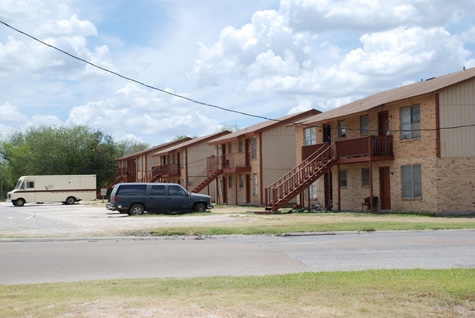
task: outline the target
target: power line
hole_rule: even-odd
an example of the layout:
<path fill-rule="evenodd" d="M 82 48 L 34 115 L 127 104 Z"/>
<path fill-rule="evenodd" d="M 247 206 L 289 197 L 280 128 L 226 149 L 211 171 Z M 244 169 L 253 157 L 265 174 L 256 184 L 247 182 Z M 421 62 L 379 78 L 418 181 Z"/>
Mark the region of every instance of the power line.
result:
<path fill-rule="evenodd" d="M 135 79 L 128 77 L 95 64 L 91 62 L 79 57 L 72 54 L 57 47 L 47 43 L 35 37 L 12 26 L 0 20 L 0 23 L 15 31 L 28 37 L 42 44 L 60 52 L 74 59 L 78 60 L 103 71 L 106 72 L 148 88 L 154 90 L 179 98 L 204 106 L 209 107 L 250 117 L 272 121 L 281 122 L 292 124 L 300 124 L 294 122 L 288 121 L 269 118 L 264 116 L 256 115 L 244 112 L 238 111 L 215 105 L 203 102 L 184 96 L 155 87 L 139 81 Z"/>
<path fill-rule="evenodd" d="M 158 88 L 110 70 L 95 64 L 82 58 L 76 56 L 70 53 L 45 42 L 6 23 L 0 20 L 0 23 L 11 29 L 32 39 L 42 44 L 60 52 L 74 59 L 78 60 L 103 71 L 148 88 L 154 90 L 200 105 L 213 108 L 246 116 L 271 121 L 297 125 L 301 126 L 322 128 L 324 125 L 319 125 L 313 126 L 309 124 L 304 124 L 300 122 L 296 122 L 269 118 L 264 116 L 256 115 L 244 112 L 238 111 L 215 105 L 203 102 L 181 95 Z M 428 129 L 416 129 L 422 131 L 427 131 L 451 129 L 455 129 L 475 126 L 475 124 L 466 125 Z M 411 130 L 404 130 L 390 130 L 394 132 L 413 131 Z M 348 128 L 345 130 L 358 130 L 361 128 Z M 336 127 L 331 127 L 333 129 L 340 129 Z M 379 131 L 377 130 L 368 130 L 371 131 Z"/>

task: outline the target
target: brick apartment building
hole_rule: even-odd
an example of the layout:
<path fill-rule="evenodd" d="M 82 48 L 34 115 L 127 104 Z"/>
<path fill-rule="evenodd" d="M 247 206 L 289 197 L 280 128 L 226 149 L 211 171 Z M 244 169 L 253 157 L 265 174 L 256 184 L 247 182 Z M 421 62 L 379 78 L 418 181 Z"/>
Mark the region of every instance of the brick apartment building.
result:
<path fill-rule="evenodd" d="M 429 212 L 438 213 L 475 211 L 475 71 L 473 68 L 378 93 L 306 119 L 296 126 L 296 154 L 299 165 L 285 175 L 274 185 L 266 189 L 267 208 L 275 210 L 287 203 L 290 197 L 297 197 L 302 205 L 308 205 L 316 197 L 326 206 L 334 201 L 334 210 L 349 211 L 360 211 L 367 208 L 373 211 Z M 366 197 L 368 205 L 363 207 Z"/>

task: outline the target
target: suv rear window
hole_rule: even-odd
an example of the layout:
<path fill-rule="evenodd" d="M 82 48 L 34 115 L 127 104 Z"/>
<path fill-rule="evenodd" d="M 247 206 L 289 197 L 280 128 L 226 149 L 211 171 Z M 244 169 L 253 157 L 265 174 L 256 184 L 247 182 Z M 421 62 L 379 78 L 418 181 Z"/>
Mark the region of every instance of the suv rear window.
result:
<path fill-rule="evenodd" d="M 146 190 L 147 185 L 145 184 L 134 184 L 132 185 L 121 185 L 118 190 L 117 189 L 116 195 L 144 195 Z"/>

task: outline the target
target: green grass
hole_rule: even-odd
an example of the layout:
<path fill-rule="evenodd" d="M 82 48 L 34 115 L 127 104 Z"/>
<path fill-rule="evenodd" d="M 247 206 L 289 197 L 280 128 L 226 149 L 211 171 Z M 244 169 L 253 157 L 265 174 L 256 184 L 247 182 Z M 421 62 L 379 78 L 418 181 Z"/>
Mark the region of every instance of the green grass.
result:
<path fill-rule="evenodd" d="M 467 217 L 436 217 L 432 215 L 410 214 L 379 214 L 357 213 L 315 213 L 260 215 L 250 214 L 230 214 L 229 221 L 216 224 L 211 223 L 206 225 L 194 226 L 187 225 L 181 226 L 164 226 L 157 228 L 125 231 L 120 233 L 121 235 L 138 236 L 200 235 L 204 236 L 209 235 L 282 235 L 286 233 L 317 232 L 362 231 L 366 232 L 396 230 L 432 230 L 455 229 L 475 229 L 475 218 Z M 203 218 L 207 216 L 212 214 L 203 214 Z"/>
<path fill-rule="evenodd" d="M 468 317 L 475 316 L 475 269 L 451 269 L 446 270 L 385 270 L 354 272 L 305 273 L 267 276 L 237 277 L 216 277 L 181 279 L 118 280 L 69 283 L 0 286 L 0 317 L 135 317 L 140 316 L 163 317 L 347 317 Z"/>

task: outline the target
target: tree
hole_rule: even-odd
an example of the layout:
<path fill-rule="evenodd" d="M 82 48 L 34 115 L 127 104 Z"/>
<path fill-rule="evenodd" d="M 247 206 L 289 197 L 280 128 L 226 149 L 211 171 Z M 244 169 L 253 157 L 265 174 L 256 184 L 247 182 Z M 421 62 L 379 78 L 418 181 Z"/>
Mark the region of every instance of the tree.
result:
<path fill-rule="evenodd" d="M 18 131 L 13 132 L 8 139 L 0 142 L 0 162 L 3 166 L 2 171 L 5 175 L 5 179 L 9 186 L 14 185 L 19 176 L 24 175 L 85 174 L 96 174 L 99 187 L 104 187 L 115 178 L 117 166 L 116 159 L 122 155 L 123 148 L 119 147 L 110 136 L 104 134 L 98 130 L 94 130 L 86 126 L 76 126 L 71 128 L 61 127 L 50 127 L 42 126 L 28 129 L 24 132 Z"/>
<path fill-rule="evenodd" d="M 122 141 L 116 144 L 120 155 L 119 157 L 123 157 L 128 156 L 132 154 L 140 152 L 150 147 L 150 145 L 149 144 L 136 141 Z"/>
<path fill-rule="evenodd" d="M 222 126 L 219 130 L 218 128 L 216 132 L 228 131 L 233 132 L 240 130 L 238 125 L 236 124 L 229 124 Z"/>
<path fill-rule="evenodd" d="M 178 135 L 174 137 L 172 141 L 177 141 L 189 138 L 188 136 L 184 135 Z"/>

